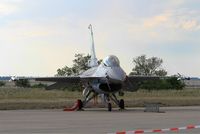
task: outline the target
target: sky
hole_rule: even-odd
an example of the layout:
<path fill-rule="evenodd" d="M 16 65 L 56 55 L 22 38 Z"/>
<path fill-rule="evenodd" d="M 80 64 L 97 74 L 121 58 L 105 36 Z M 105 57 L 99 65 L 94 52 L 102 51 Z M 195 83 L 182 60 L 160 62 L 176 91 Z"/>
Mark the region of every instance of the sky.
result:
<path fill-rule="evenodd" d="M 134 58 L 143 54 L 149 57 L 155 56 L 163 59 L 163 68 L 168 71 L 168 76 L 179 73 L 185 76 L 195 76 L 200 77 L 200 4 L 200 0 L 91 0 L 4 0 L 0 0 L 0 76 L 8 75 L 13 76 L 52 76 L 56 74 L 56 70 L 65 66 L 72 66 L 72 62 L 75 54 L 80 53 L 89 54 L 91 42 L 90 39 L 90 33 L 88 27 L 89 23 L 93 25 L 95 45 L 97 58 L 102 59 L 109 55 L 115 55 L 119 58 L 121 66 L 128 75 L 134 66 L 132 62 Z"/>

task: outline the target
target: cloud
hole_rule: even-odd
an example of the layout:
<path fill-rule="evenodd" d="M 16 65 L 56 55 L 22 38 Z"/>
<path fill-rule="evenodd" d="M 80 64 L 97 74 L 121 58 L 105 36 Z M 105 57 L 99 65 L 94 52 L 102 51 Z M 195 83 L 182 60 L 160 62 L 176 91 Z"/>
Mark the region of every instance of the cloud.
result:
<path fill-rule="evenodd" d="M 4 42 L 18 42 L 27 41 L 38 40 L 42 39 L 51 38 L 46 40 L 49 40 L 53 38 L 63 37 L 64 35 L 68 35 L 70 30 L 69 29 L 68 23 L 67 20 L 63 20 L 62 18 L 57 18 L 54 20 L 55 19 L 51 20 L 36 21 L 38 22 L 31 20 L 21 20 L 9 21 L 4 25 L 0 27 L 0 36 L 3 38 L 0 38 L 0 40 L 3 40 Z M 14 43 L 10 43 L 12 44 Z"/>
<path fill-rule="evenodd" d="M 165 13 L 160 15 L 154 16 L 152 17 L 144 20 L 144 26 L 148 28 L 156 27 L 168 21 L 169 21 L 170 17 L 170 14 L 169 13 Z"/>
<path fill-rule="evenodd" d="M 187 31 L 194 30 L 199 30 L 200 24 L 200 16 L 199 18 L 200 11 L 185 9 L 178 9 L 174 10 L 169 10 L 165 11 L 162 13 L 155 16 L 153 16 L 147 19 L 144 19 L 144 27 L 149 28 L 155 28 L 153 29 L 160 28 L 176 29 L 185 30 L 189 30 Z"/>
<path fill-rule="evenodd" d="M 89 32 L 87 28 L 88 24 L 93 23 L 95 43 L 98 58 L 104 58 L 106 55 L 111 54 L 117 55 L 121 60 L 121 64 L 125 69 L 126 71 L 130 71 L 132 67 L 131 60 L 134 57 L 142 54 L 146 54 L 149 56 L 157 56 L 169 60 L 169 56 L 172 55 L 171 59 L 175 61 L 171 66 L 178 66 L 176 62 L 182 59 L 182 55 L 190 55 L 187 48 L 183 53 L 183 47 L 188 44 L 189 48 L 191 47 L 197 48 L 193 44 L 200 41 L 198 37 L 200 29 L 200 18 L 198 9 L 191 9 L 180 6 L 184 4 L 183 0 L 171 1 L 172 4 L 168 4 L 169 0 L 163 4 L 163 2 L 151 1 L 141 2 L 141 7 L 139 7 L 137 2 L 117 1 L 107 2 L 97 5 L 107 5 L 97 8 L 94 6 L 95 10 L 91 10 L 94 15 L 82 13 L 82 9 L 77 10 L 69 8 L 62 7 L 58 10 L 57 8 L 48 10 L 46 6 L 50 7 L 48 1 L 43 5 L 40 3 L 35 4 L 33 8 L 29 1 L 23 6 L 31 10 L 20 9 L 18 4 L 22 2 L 21 0 L 2 0 L 0 3 L 16 7 L 16 9 L 6 15 L 10 15 L 20 10 L 20 16 L 10 20 L 6 18 L 6 22 L 2 25 L 0 25 L 0 51 L 1 57 L 8 56 L 4 61 L 0 69 L 3 72 L 12 72 L 13 74 L 17 73 L 20 75 L 37 75 L 36 72 L 44 76 L 48 74 L 55 74 L 56 69 L 65 65 L 71 65 L 75 53 L 85 53 L 89 52 L 89 47 L 90 41 Z M 179 54 L 172 46 L 178 46 L 174 47 L 180 50 Z M 83 2 L 89 6 L 91 6 L 88 2 Z M 6 70 L 9 66 L 11 71 Z M 89 12 L 86 7 L 84 11 Z M 62 14 L 61 11 L 69 14 Z M 151 2 L 152 6 L 147 5 Z M 31 2 L 39 2 L 34 0 Z M 180 58 L 176 55 L 181 55 Z M 7 55 L 8 52 L 12 54 Z M 181 63 L 180 67 L 184 65 Z M 195 57 L 199 57 L 199 54 Z M 24 65 L 25 62 L 27 66 Z"/>
<path fill-rule="evenodd" d="M 192 29 L 197 30 L 198 30 L 200 25 L 199 24 L 197 20 L 187 20 L 189 21 L 184 21 L 180 23 L 180 28 L 187 30 L 194 30 Z"/>
<path fill-rule="evenodd" d="M 17 6 L 9 4 L 0 3 L 0 16 L 5 16 L 13 13 L 18 10 Z"/>
<path fill-rule="evenodd" d="M 25 0 L 1 0 L 0 3 L 0 17 L 5 16 L 7 16 L 17 12 L 20 10 L 20 4 Z"/>
<path fill-rule="evenodd" d="M 1 0 L 0 3 L 0 17 L 9 15 L 14 13 L 20 10 L 19 5 L 19 4 L 23 2 L 23 0 Z"/>
<path fill-rule="evenodd" d="M 7 23 L 4 26 L 0 27 L 0 35 L 2 38 L 0 40 L 5 42 L 8 43 L 12 44 L 20 41 L 29 39 L 34 38 L 41 37 L 49 34 L 48 31 L 44 30 L 46 28 L 44 28 L 40 25 L 38 25 L 31 21 L 23 20 L 19 20 L 21 21 L 11 21 Z"/>
<path fill-rule="evenodd" d="M 71 24 L 70 19 L 63 17 L 57 17 L 59 18 L 48 20 L 37 21 L 29 20 L 17 20 L 8 22 L 5 26 L 0 27 L 0 55 L 2 62 L 7 64 L 5 64 L 0 67 L 1 73 L 10 72 L 13 76 L 14 74 L 23 75 L 28 75 L 26 74 L 37 76 L 39 71 L 42 76 L 49 74 L 54 75 L 56 70 L 57 69 L 66 65 L 70 66 L 73 59 L 75 53 L 87 53 L 87 45 L 89 47 L 87 40 L 89 34 L 82 33 L 88 31 L 87 25 L 83 26 L 85 31 L 80 30 L 79 26 L 71 26 L 76 24 Z M 6 55 L 6 59 L 2 58 Z M 25 66 L 24 63 L 29 66 L 30 67 Z"/>

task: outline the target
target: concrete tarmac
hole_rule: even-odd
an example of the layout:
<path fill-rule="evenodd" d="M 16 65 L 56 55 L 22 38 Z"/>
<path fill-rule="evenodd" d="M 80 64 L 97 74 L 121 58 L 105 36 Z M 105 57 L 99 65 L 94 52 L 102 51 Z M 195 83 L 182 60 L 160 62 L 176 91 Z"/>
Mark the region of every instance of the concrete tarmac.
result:
<path fill-rule="evenodd" d="M 97 108 L 98 109 L 89 108 L 84 111 L 68 112 L 64 112 L 61 110 L 18 110 L 0 111 L 0 134 L 104 134 L 119 131 L 127 130 L 144 129 L 142 130 L 151 129 L 157 129 L 177 127 L 181 127 L 192 124 L 196 125 L 200 125 L 200 107 L 164 107 L 160 109 L 165 113 L 156 113 L 144 112 L 144 108 L 130 108 L 124 111 L 120 111 L 115 108 L 112 112 L 108 112 L 107 109 Z M 183 130 L 178 133 L 200 133 L 200 129 L 194 129 L 190 130 Z"/>

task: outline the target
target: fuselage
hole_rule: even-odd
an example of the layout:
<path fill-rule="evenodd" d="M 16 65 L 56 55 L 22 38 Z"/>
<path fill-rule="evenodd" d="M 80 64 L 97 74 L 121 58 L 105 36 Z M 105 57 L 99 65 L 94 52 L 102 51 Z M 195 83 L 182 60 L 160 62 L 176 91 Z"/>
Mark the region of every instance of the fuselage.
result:
<path fill-rule="evenodd" d="M 90 76 L 93 77 L 97 77 L 100 79 L 91 81 L 85 86 L 90 86 L 94 91 L 100 94 L 113 93 L 117 92 L 122 89 L 123 84 L 126 79 L 126 74 L 122 68 L 120 66 L 119 60 L 116 56 L 112 55 L 110 55 L 105 58 L 101 64 L 95 67 L 93 67 L 86 71 L 81 74 L 82 77 L 86 77 Z"/>

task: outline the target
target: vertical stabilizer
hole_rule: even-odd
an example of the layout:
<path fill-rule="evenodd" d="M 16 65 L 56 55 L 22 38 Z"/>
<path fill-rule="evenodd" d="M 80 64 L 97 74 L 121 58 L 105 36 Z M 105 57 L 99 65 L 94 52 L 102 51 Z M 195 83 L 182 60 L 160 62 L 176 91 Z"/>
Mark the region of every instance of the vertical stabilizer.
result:
<path fill-rule="evenodd" d="M 93 34 L 92 25 L 90 24 L 88 28 L 90 29 L 91 35 L 91 43 L 92 41 L 91 47 L 91 51 L 90 56 L 91 54 L 91 59 L 89 61 L 88 65 L 89 67 L 93 67 L 98 66 L 98 60 L 97 60 L 95 51 L 94 42 Z"/>

